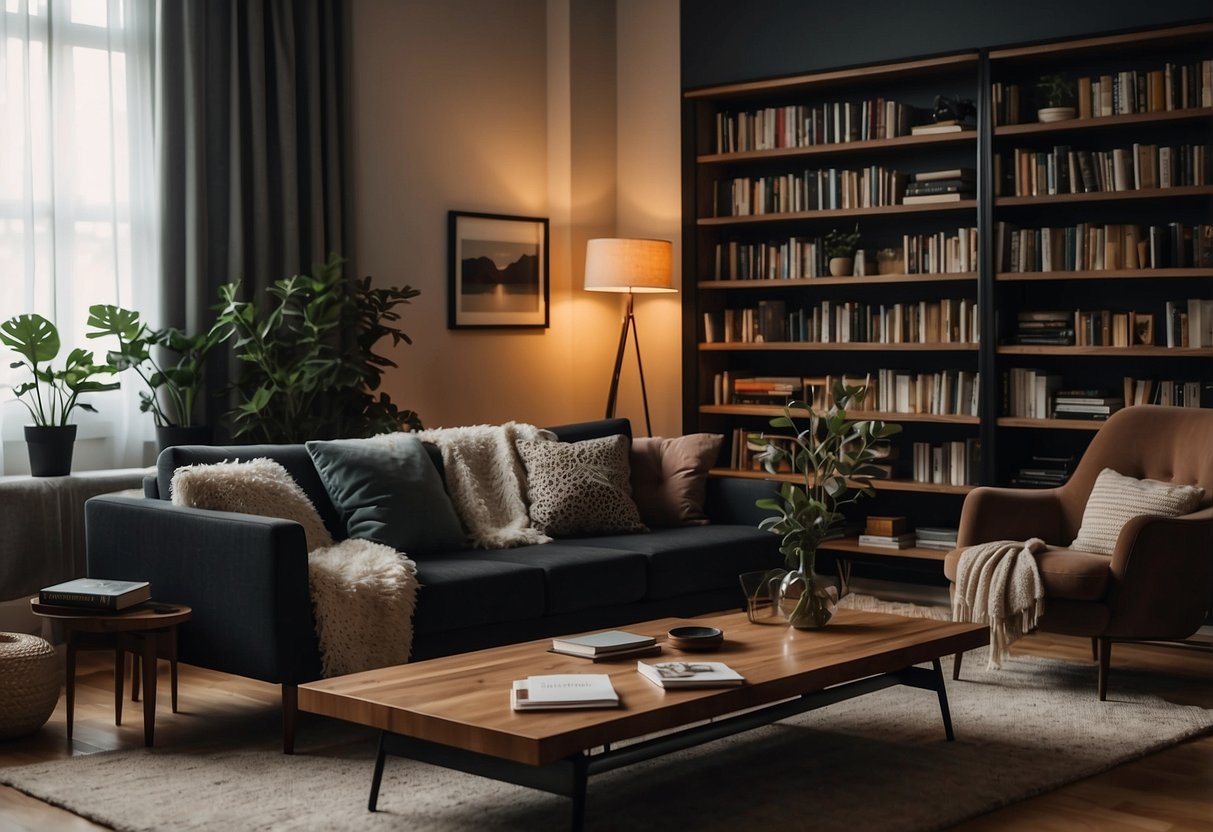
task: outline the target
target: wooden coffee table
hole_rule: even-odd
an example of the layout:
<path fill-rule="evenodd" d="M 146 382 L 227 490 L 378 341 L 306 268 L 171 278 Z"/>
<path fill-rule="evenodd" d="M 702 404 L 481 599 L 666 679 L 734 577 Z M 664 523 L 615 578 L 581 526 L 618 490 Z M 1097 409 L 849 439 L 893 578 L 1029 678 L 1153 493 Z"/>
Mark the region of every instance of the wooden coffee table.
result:
<path fill-rule="evenodd" d="M 742 612 L 695 618 L 694 623 L 723 628 L 726 640 L 718 651 L 689 653 L 667 648 L 657 660 L 722 660 L 747 678 L 741 687 L 673 691 L 660 689 L 639 676 L 635 658 L 596 663 L 547 652 L 550 638 L 307 683 L 299 686 L 299 708 L 382 730 L 367 808 L 375 812 L 386 755 L 398 755 L 571 797 L 573 829 L 580 829 L 584 821 L 587 777 L 774 722 L 803 712 L 896 685 L 926 689 L 937 693 L 946 738 L 954 739 L 939 658 L 987 644 L 987 625 L 945 622 L 841 609 L 826 629 L 814 631 L 751 624 Z M 615 709 L 514 712 L 510 705 L 511 681 L 534 674 L 609 673 L 623 704 Z M 682 619 L 666 619 L 626 626 L 628 631 L 661 637 Z M 674 733 L 613 748 L 616 743 L 674 729 Z"/>

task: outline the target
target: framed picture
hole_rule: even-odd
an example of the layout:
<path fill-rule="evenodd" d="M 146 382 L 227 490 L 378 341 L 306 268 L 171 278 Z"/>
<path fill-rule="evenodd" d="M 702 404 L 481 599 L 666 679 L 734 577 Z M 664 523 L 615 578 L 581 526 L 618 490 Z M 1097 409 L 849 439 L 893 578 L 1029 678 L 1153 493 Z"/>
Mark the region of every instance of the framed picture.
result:
<path fill-rule="evenodd" d="M 450 211 L 449 216 L 449 266 L 448 327 L 452 329 L 494 327 L 546 328 L 549 324 L 548 219 Z"/>

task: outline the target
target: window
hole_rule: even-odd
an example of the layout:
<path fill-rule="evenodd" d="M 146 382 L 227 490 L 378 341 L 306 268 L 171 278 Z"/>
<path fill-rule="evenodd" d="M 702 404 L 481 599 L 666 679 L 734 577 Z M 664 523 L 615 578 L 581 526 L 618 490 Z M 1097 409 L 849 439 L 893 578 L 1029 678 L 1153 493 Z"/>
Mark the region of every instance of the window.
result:
<path fill-rule="evenodd" d="M 56 322 L 65 344 L 61 356 L 76 345 L 103 351 L 104 344 L 84 339 L 88 306 L 100 302 L 136 308 L 155 321 L 157 306 L 152 125 L 154 0 L 0 0 L 0 259 L 0 320 L 34 311 Z M 123 377 L 123 390 L 91 397 L 99 414 L 78 413 L 74 418 L 80 425 L 76 469 L 143 464 L 153 422 L 138 410 L 136 378 Z M 0 365 L 0 473 L 26 470 L 21 426 L 29 421 L 25 409 L 13 400 L 11 385 L 26 380 L 8 367 L 11 357 L 6 350 Z"/>

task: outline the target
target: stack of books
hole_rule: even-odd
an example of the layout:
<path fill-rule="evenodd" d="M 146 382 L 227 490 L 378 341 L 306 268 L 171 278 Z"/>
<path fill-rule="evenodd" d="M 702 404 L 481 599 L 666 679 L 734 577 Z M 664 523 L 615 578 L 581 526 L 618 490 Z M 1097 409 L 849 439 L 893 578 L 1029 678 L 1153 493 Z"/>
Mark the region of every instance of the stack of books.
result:
<path fill-rule="evenodd" d="M 723 662 L 667 662 L 652 664 L 637 662 L 637 669 L 644 678 L 660 687 L 669 689 L 678 688 L 733 687 L 744 683 L 744 677 Z"/>
<path fill-rule="evenodd" d="M 559 674 L 533 676 L 512 682 L 511 705 L 514 710 L 533 710 L 618 707 L 620 699 L 611 682 L 609 674 Z"/>
<path fill-rule="evenodd" d="M 930 171 L 913 174 L 912 181 L 907 184 L 903 204 L 918 204 L 962 201 L 975 198 L 975 170 L 971 168 L 957 168 L 944 170 Z"/>
<path fill-rule="evenodd" d="M 111 580 L 92 578 L 80 578 L 40 589 L 38 603 L 44 606 L 63 607 L 87 611 L 115 612 L 124 610 L 151 599 L 150 583 L 145 581 L 139 582 Z"/>
<path fill-rule="evenodd" d="M 912 547 L 915 543 L 916 537 L 913 531 L 906 531 L 906 518 L 902 516 L 869 516 L 866 521 L 864 532 L 859 536 L 858 541 L 860 545 L 894 549 L 902 549 Z"/>
<path fill-rule="evenodd" d="M 1060 345 L 1075 345 L 1075 336 L 1074 317 L 1072 312 L 1053 310 L 1027 310 L 1018 312 L 1015 344 Z"/>
<path fill-rule="evenodd" d="M 911 135 L 926 135 L 968 131 L 976 130 L 976 122 L 972 119 L 944 119 L 911 127 Z"/>
<path fill-rule="evenodd" d="M 624 631 L 613 630 L 581 636 L 566 638 L 556 638 L 552 640 L 551 652 L 586 658 L 596 662 L 611 659 L 657 654 L 662 650 L 654 637 L 636 634 Z"/>
<path fill-rule="evenodd" d="M 1065 419 L 1083 419 L 1104 420 L 1124 406 L 1124 397 L 1112 396 L 1106 391 L 1098 389 L 1067 389 L 1056 391 L 1053 410 L 1054 418 Z"/>
<path fill-rule="evenodd" d="M 958 529 L 954 528 L 934 527 L 917 527 L 916 532 L 916 547 L 949 551 L 956 548 Z"/>
<path fill-rule="evenodd" d="M 1011 485 L 1024 487 L 1047 488 L 1057 487 L 1065 483 L 1072 472 L 1075 460 L 1073 456 L 1058 457 L 1037 455 L 1033 455 L 1029 464 L 1019 468 L 1017 472 L 1011 479 Z"/>

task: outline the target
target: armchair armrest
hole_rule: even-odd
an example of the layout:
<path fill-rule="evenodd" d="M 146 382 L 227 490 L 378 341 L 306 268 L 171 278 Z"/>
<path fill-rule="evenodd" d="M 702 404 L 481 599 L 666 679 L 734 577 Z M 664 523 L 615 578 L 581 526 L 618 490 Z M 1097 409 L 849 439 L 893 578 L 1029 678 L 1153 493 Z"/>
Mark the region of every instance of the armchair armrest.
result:
<path fill-rule="evenodd" d="M 85 506 L 88 574 L 100 577 L 150 581 L 154 598 L 191 605 L 194 616 L 180 631 L 180 652 L 182 661 L 274 683 L 295 684 L 320 677 L 320 663 L 309 591 L 306 543 L 302 528 L 296 522 L 273 518 L 189 508 L 160 500 L 106 495 L 90 499 Z"/>
<path fill-rule="evenodd" d="M 1108 597 L 1113 617 L 1106 632 L 1110 638 L 1122 634 L 1136 638 L 1186 638 L 1201 626 L 1213 604 L 1213 506 L 1181 517 L 1136 516 L 1121 529 L 1111 560 L 1112 582 Z"/>
<path fill-rule="evenodd" d="M 970 492 L 963 503 L 956 547 L 960 549 L 979 543 L 995 540 L 1021 540 L 1031 537 L 1038 537 L 1054 545 L 1068 545 L 1069 540 L 1062 540 L 1064 527 L 1062 508 L 1058 489 L 1022 489 L 979 487 Z"/>

